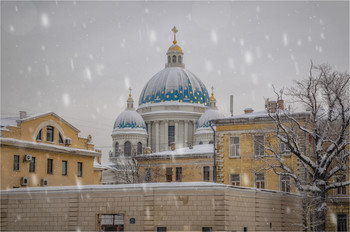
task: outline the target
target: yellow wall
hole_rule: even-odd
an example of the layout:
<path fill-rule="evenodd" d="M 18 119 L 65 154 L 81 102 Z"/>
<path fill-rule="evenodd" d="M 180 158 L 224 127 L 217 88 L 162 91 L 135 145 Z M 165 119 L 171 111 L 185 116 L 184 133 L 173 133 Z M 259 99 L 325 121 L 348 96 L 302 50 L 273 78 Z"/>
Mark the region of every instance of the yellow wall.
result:
<path fill-rule="evenodd" d="M 268 167 L 267 163 L 254 156 L 254 136 L 259 135 L 264 135 L 265 145 L 269 144 L 273 147 L 278 148 L 278 144 L 277 139 L 272 136 L 271 130 L 273 130 L 273 125 L 268 123 L 247 123 L 245 124 L 240 124 L 218 125 L 216 129 L 218 137 L 218 156 L 222 158 L 223 163 L 222 168 L 218 167 L 218 175 L 224 176 L 220 183 L 231 185 L 230 174 L 240 174 L 240 186 L 251 187 L 255 187 L 255 173 L 259 172 L 265 174 L 265 189 L 281 191 L 280 177 L 273 172 L 273 170 L 262 170 Z M 240 137 L 240 157 L 230 157 L 230 137 Z M 284 158 L 290 168 L 296 171 L 297 169 L 297 159 L 291 155 Z M 292 192 L 296 191 L 294 187 L 292 187 Z M 266 150 L 264 154 L 268 154 Z M 292 178 L 290 183 L 293 183 Z"/>
<path fill-rule="evenodd" d="M 93 166 L 95 156 L 100 161 L 100 155 L 96 152 L 90 156 L 83 155 L 83 153 L 73 154 L 69 151 L 55 152 L 49 149 L 45 150 L 35 147 L 36 144 L 46 144 L 64 148 L 76 148 L 85 150 L 94 151 L 94 145 L 89 143 L 86 138 L 79 138 L 77 129 L 72 128 L 69 124 L 54 114 L 49 114 L 34 119 L 22 121 L 17 127 L 8 127 L 7 130 L 2 130 L 1 138 L 8 138 L 35 143 L 33 148 L 28 148 L 14 144 L 1 143 L 1 189 L 6 189 L 16 187 L 26 187 L 21 185 L 21 177 L 29 177 L 29 187 L 41 186 L 41 179 L 48 179 L 48 186 L 80 185 L 101 184 L 101 171 L 94 170 Z M 35 172 L 29 172 L 29 166 L 30 162 L 24 160 L 27 153 L 36 158 L 36 168 Z M 49 125 L 54 127 L 54 142 L 46 141 L 46 128 Z M 20 155 L 20 171 L 14 171 L 14 155 Z M 72 145 L 59 144 L 59 133 L 61 133 L 63 140 L 69 137 L 72 141 Z M 47 159 L 53 159 L 53 174 L 47 174 Z M 62 160 L 68 161 L 68 173 L 66 176 L 62 175 Z M 82 177 L 78 177 L 78 162 L 83 162 L 83 173 Z M 42 141 L 35 140 L 40 129 L 42 129 Z"/>
<path fill-rule="evenodd" d="M 142 161 L 140 163 L 140 176 L 143 177 L 146 168 L 151 168 L 151 172 L 152 182 L 166 182 L 166 168 L 172 168 L 173 173 L 172 177 L 172 181 L 175 182 L 176 180 L 176 167 L 182 167 L 182 182 L 203 181 L 203 170 L 204 166 L 209 166 L 210 180 L 208 181 L 213 182 L 213 162 L 211 157 L 187 157 L 189 158 L 166 159 L 166 160 L 162 159 L 158 159 Z"/>

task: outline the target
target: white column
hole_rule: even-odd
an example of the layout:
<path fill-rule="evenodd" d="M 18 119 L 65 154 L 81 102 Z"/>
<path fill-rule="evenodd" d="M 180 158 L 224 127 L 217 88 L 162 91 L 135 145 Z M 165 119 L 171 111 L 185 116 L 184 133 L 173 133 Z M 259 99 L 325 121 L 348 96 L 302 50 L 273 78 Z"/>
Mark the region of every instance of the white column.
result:
<path fill-rule="evenodd" d="M 193 124 L 193 135 L 192 139 L 193 143 L 192 141 L 193 144 L 194 146 L 196 141 L 195 140 L 196 124 L 196 120 L 192 120 Z"/>
<path fill-rule="evenodd" d="M 150 122 L 147 123 L 148 129 L 148 148 L 149 146 L 152 150 L 152 131 L 151 133 L 152 129 L 152 123 Z"/>
<path fill-rule="evenodd" d="M 179 146 L 178 141 L 179 143 L 178 139 L 178 135 L 179 133 L 178 122 L 180 121 L 176 120 L 175 121 L 175 140 L 176 148 L 180 147 Z"/>
<path fill-rule="evenodd" d="M 169 121 L 165 120 L 164 131 L 164 149 L 167 150 L 168 150 L 168 122 Z"/>
<path fill-rule="evenodd" d="M 184 123 L 184 147 L 187 147 L 189 145 L 188 142 L 188 122 L 187 119 Z"/>
<path fill-rule="evenodd" d="M 155 132 L 156 134 L 156 152 L 159 152 L 159 121 L 155 121 L 156 125 L 155 123 L 156 129 L 155 130 L 157 131 Z"/>

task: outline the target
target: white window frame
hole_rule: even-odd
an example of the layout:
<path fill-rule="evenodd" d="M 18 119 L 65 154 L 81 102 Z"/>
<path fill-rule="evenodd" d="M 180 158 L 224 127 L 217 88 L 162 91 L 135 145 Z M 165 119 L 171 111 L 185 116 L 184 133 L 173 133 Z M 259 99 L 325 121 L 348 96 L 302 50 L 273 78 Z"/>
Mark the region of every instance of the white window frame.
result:
<path fill-rule="evenodd" d="M 283 156 L 289 156 L 291 155 L 291 151 L 286 143 L 285 143 L 281 141 L 280 140 L 279 148 L 280 154 Z"/>
<path fill-rule="evenodd" d="M 230 154 L 230 158 L 235 158 L 240 157 L 240 137 L 238 136 L 232 136 L 230 137 L 229 146 Z M 238 143 L 235 143 L 234 141 L 237 137 L 238 139 Z"/>
<path fill-rule="evenodd" d="M 291 192 L 291 180 L 290 176 L 285 176 L 281 175 L 280 178 L 280 191 L 285 192 Z M 283 180 L 283 178 L 288 178 L 287 180 Z M 286 191 L 288 187 L 289 187 L 289 191 Z M 285 189 L 282 188 L 284 187 Z"/>
<path fill-rule="evenodd" d="M 263 157 L 265 154 L 265 136 L 263 135 L 254 135 L 253 138 L 253 149 L 254 157 Z M 256 152 L 255 151 L 256 145 L 260 146 L 260 145 L 263 147 L 262 154 L 260 154 L 260 151 L 258 155 L 254 153 Z M 256 144 L 257 142 L 256 137 L 263 137 L 263 144 Z"/>
<path fill-rule="evenodd" d="M 231 175 L 230 173 L 230 178 L 231 184 L 232 186 L 241 186 L 241 181 L 240 174 L 236 173 L 232 173 Z M 237 175 L 239 180 L 237 181 L 236 179 L 234 182 L 233 178 L 234 174 L 236 177 Z M 235 184 L 232 183 L 235 182 Z M 238 181 L 238 185 L 237 184 Z"/>
<path fill-rule="evenodd" d="M 255 179 L 254 184 L 255 182 L 255 187 L 260 189 L 266 189 L 266 182 L 265 173 L 255 173 Z M 263 180 L 259 180 L 260 186 L 259 188 L 257 185 L 258 181 L 257 176 L 259 175 L 263 175 L 264 180 L 263 178 Z M 264 183 L 264 187 L 262 188 L 261 185 L 262 181 Z"/>

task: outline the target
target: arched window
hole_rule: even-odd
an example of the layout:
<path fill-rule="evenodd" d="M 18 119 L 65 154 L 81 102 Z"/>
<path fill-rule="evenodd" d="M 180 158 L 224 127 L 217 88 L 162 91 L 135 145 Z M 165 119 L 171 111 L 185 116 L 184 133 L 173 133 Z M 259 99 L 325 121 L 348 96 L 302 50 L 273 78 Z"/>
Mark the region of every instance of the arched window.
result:
<path fill-rule="evenodd" d="M 124 156 L 131 156 L 131 143 L 128 141 L 127 140 L 124 144 Z"/>
<path fill-rule="evenodd" d="M 47 126 L 47 141 L 50 142 L 54 142 L 54 127 L 50 126 Z"/>
<path fill-rule="evenodd" d="M 142 154 L 142 143 L 140 142 L 138 142 L 137 147 L 137 153 L 138 155 Z"/>
<path fill-rule="evenodd" d="M 176 63 L 176 56 L 174 54 L 172 58 L 172 63 Z"/>
<path fill-rule="evenodd" d="M 209 144 L 213 144 L 214 142 L 215 141 L 211 140 L 210 139 Z"/>
<path fill-rule="evenodd" d="M 171 58 L 172 57 L 168 56 L 168 63 L 171 63 Z"/>
<path fill-rule="evenodd" d="M 59 134 L 59 144 L 64 144 L 63 138 L 60 132 Z"/>
<path fill-rule="evenodd" d="M 181 63 L 182 61 L 182 57 L 180 56 L 178 56 L 178 63 Z"/>
<path fill-rule="evenodd" d="M 199 145 L 203 144 L 202 140 L 201 142 L 200 140 Z"/>
<path fill-rule="evenodd" d="M 37 135 L 36 140 L 42 140 L 42 128 Z"/>
<path fill-rule="evenodd" d="M 117 141 L 115 144 L 115 156 L 119 156 L 120 154 L 119 148 L 119 144 Z"/>

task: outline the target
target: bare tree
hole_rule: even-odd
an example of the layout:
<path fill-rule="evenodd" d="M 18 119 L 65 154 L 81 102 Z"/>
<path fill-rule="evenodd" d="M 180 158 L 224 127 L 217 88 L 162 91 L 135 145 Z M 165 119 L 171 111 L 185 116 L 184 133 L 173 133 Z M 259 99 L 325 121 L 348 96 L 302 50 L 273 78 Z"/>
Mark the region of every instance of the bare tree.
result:
<path fill-rule="evenodd" d="M 349 154 L 349 124 L 350 118 L 349 105 L 349 84 L 350 78 L 349 74 L 332 71 L 329 65 L 314 66 L 311 62 L 311 66 L 308 78 L 301 81 L 296 81 L 294 86 L 286 90 L 285 96 L 290 98 L 292 104 L 296 104 L 306 108 L 306 112 L 302 113 L 293 113 L 287 110 L 278 110 L 274 113 L 270 112 L 269 116 L 275 123 L 275 134 L 279 141 L 284 146 L 269 146 L 265 147 L 268 151 L 264 157 L 265 162 L 269 164 L 268 168 L 272 169 L 276 174 L 293 179 L 297 188 L 305 197 L 307 214 L 311 215 L 310 219 L 306 219 L 312 229 L 318 231 L 326 231 L 326 226 L 328 195 L 330 190 L 350 185 L 350 182 L 343 178 L 337 178 L 338 175 L 346 173 L 349 168 L 348 162 Z M 281 147 L 284 147 L 297 157 L 301 168 L 295 170 L 288 164 L 285 161 Z M 276 93 L 278 100 L 282 100 L 283 90 L 279 93 Z"/>

